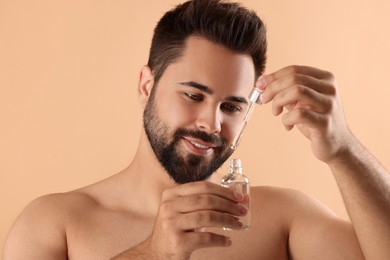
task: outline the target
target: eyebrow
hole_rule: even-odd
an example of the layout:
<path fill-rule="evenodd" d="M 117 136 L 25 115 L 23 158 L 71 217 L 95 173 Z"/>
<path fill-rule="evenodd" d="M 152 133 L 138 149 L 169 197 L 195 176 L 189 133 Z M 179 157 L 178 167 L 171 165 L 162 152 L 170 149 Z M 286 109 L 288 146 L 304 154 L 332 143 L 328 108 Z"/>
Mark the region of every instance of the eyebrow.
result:
<path fill-rule="evenodd" d="M 201 91 L 211 95 L 214 93 L 210 88 L 202 84 L 201 84 L 193 81 L 190 81 L 186 82 L 180 82 L 179 84 L 184 86 L 188 86 L 199 89 Z"/>
<path fill-rule="evenodd" d="M 180 85 L 192 87 L 197 89 L 210 95 L 211 95 L 214 93 L 209 87 L 199 83 L 193 81 L 189 81 L 187 82 L 179 82 Z M 226 100 L 239 103 L 248 104 L 248 102 L 244 97 L 234 96 L 230 96 L 226 97 Z"/>

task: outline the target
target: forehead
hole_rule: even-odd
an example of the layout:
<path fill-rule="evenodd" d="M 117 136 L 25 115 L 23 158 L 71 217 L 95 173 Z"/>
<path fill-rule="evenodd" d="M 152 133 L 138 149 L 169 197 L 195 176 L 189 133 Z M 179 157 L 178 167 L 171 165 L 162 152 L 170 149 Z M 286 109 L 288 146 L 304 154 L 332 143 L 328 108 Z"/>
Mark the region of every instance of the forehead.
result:
<path fill-rule="evenodd" d="M 175 62 L 169 65 L 161 79 L 165 78 L 171 81 L 181 82 L 186 81 L 193 81 L 209 87 L 216 93 L 230 95 L 241 95 L 246 96 L 254 86 L 255 76 L 254 65 L 252 59 L 249 55 L 245 55 L 234 52 L 223 46 L 215 44 L 203 38 L 193 36 L 188 38 L 182 57 Z"/>

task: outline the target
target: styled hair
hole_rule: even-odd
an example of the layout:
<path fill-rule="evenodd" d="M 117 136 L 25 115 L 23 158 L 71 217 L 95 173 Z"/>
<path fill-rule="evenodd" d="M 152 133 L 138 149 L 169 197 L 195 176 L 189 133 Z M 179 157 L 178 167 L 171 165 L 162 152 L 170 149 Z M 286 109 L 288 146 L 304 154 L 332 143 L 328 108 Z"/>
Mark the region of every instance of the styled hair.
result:
<path fill-rule="evenodd" d="M 236 3 L 228 2 L 221 0 L 191 0 L 176 6 L 175 8 L 167 12 L 160 20 L 155 28 L 149 55 L 148 65 L 153 73 L 155 84 L 158 82 L 168 65 L 180 58 L 183 54 L 187 39 L 191 36 L 200 36 L 212 42 L 223 46 L 237 53 L 251 56 L 254 64 L 256 78 L 263 72 L 265 67 L 267 46 L 265 25 L 255 12 L 247 9 Z"/>

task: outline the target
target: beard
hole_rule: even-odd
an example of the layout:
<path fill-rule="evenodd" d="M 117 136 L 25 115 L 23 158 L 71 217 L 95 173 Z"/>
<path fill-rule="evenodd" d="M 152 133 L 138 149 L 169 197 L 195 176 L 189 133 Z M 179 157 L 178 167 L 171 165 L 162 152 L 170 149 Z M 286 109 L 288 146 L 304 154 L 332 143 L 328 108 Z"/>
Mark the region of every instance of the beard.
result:
<path fill-rule="evenodd" d="M 215 134 L 209 134 L 202 131 L 180 128 L 174 131 L 170 131 L 169 127 L 158 117 L 155 104 L 155 96 L 156 88 L 154 87 L 148 102 L 145 108 L 143 116 L 144 129 L 148 138 L 151 147 L 160 163 L 174 182 L 181 184 L 192 182 L 207 180 L 230 156 L 233 152 L 228 145 L 227 141 L 221 137 Z M 179 143 L 184 137 L 192 137 L 214 145 L 212 158 L 188 153 L 189 154 L 180 153 Z"/>

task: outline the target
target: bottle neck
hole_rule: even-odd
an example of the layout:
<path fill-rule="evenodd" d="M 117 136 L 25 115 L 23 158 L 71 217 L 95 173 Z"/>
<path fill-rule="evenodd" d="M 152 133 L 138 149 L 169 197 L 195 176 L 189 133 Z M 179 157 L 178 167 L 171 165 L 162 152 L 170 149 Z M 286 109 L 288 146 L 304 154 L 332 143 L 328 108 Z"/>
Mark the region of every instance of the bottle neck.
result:
<path fill-rule="evenodd" d="M 234 167 L 235 168 L 229 168 L 228 172 L 230 175 L 237 174 L 242 175 L 242 168 L 238 168 Z"/>

